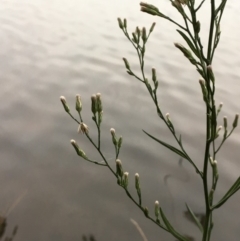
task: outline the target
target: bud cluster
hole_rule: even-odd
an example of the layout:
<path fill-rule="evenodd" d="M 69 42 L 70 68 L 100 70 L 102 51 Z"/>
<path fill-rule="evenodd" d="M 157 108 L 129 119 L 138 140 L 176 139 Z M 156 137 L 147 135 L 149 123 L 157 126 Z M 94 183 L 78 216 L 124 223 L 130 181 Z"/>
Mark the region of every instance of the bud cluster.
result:
<path fill-rule="evenodd" d="M 122 145 L 123 139 L 121 135 L 119 138 L 117 138 L 115 129 L 113 127 L 112 129 L 111 127 L 110 132 L 112 136 L 112 141 L 116 149 L 116 150 L 118 154 Z"/>
<path fill-rule="evenodd" d="M 103 111 L 101 95 L 100 93 L 95 94 L 97 95 L 93 94 L 91 97 L 91 110 L 93 114 L 93 115 L 92 119 L 99 125 L 100 125 L 102 121 Z"/>

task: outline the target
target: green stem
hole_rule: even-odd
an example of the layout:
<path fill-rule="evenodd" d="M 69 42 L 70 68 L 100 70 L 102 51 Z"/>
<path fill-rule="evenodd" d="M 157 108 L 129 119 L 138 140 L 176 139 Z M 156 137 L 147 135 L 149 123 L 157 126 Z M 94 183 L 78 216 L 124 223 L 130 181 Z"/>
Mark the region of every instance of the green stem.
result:
<path fill-rule="evenodd" d="M 208 187 L 208 180 L 207 176 L 208 168 L 208 162 L 210 146 L 211 141 L 210 138 L 210 122 L 209 118 L 210 110 L 208 106 L 207 107 L 207 112 L 206 119 L 207 117 L 206 123 L 207 121 L 206 133 L 207 131 L 206 139 L 205 156 L 204 160 L 203 177 L 203 184 L 204 188 L 205 204 L 206 208 L 205 215 L 206 215 L 205 219 L 203 236 L 202 241 L 207 241 L 208 230 L 209 226 L 209 221 L 211 213 L 209 202 Z"/>
<path fill-rule="evenodd" d="M 209 34 L 208 47 L 208 51 L 207 55 L 208 63 L 207 63 L 208 65 L 211 64 L 212 47 L 213 33 L 214 28 L 215 12 L 215 0 L 211 0 L 211 18 L 210 27 Z"/>

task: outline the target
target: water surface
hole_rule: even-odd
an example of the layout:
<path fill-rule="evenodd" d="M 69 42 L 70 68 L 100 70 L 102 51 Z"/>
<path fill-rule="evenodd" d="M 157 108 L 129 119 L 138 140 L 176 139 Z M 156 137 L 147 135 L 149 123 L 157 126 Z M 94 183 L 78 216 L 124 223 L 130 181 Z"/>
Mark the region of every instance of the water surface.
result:
<path fill-rule="evenodd" d="M 126 74 L 121 58 L 126 57 L 134 69 L 138 70 L 137 55 L 118 27 L 117 17 L 126 17 L 129 21 L 129 29 L 134 30 L 136 26 L 150 26 L 153 21 L 157 22 L 156 28 L 149 42 L 146 57 L 146 72 L 149 74 L 152 66 L 156 67 L 159 78 L 159 100 L 164 113 L 169 112 L 178 132 L 182 134 L 185 147 L 198 165 L 202 165 L 204 145 L 204 107 L 198 82 L 199 76 L 193 68 L 174 47 L 173 42 L 183 42 L 176 32 L 174 26 L 160 19 L 139 12 L 139 0 L 128 1 L 92 0 L 85 1 L 5 0 L 0 4 L 0 78 L 1 82 L 0 95 L 0 186 L 1 190 L 0 211 L 4 214 L 10 208 L 8 219 L 8 232 L 10 233 L 15 225 L 20 225 L 16 240 L 42 240 L 47 241 L 60 240 L 81 240 L 82 235 L 92 233 L 98 241 L 111 240 L 142 240 L 129 218 L 135 219 L 143 229 L 149 240 L 174 240 L 171 236 L 160 230 L 144 218 L 142 214 L 116 185 L 116 181 L 108 170 L 85 162 L 77 157 L 70 144 L 69 139 L 76 139 L 86 153 L 96 159 L 100 160 L 97 154 L 85 138 L 77 133 L 77 126 L 64 112 L 59 99 L 61 95 L 66 96 L 70 106 L 74 109 L 75 94 L 81 94 L 83 101 L 83 120 L 89 125 L 91 135 L 96 139 L 96 130 L 91 120 L 90 97 L 93 93 L 101 92 L 104 103 L 104 118 L 102 134 L 102 147 L 107 158 L 114 166 L 114 152 L 109 131 L 112 126 L 125 139 L 120 157 L 126 170 L 130 173 L 131 190 L 133 190 L 133 177 L 136 172 L 140 173 L 145 205 L 152 211 L 157 199 L 176 228 L 181 232 L 197 236 L 198 230 L 183 217 L 186 200 L 195 211 L 200 213 L 205 209 L 201 183 L 191 166 L 184 162 L 182 168 L 178 164 L 179 158 L 147 138 L 142 131 L 142 128 L 173 144 L 174 140 L 166 128 L 158 119 L 151 101 L 144 86 Z M 240 60 L 239 31 L 240 10 L 238 1 L 229 1 L 222 24 L 222 38 L 213 65 L 217 80 L 216 103 L 224 102 L 224 108 L 221 116 L 228 115 L 230 124 L 236 112 L 240 112 L 240 77 L 239 72 Z M 219 188 L 215 198 L 220 198 L 239 175 L 239 141 L 240 131 L 236 130 L 223 149 L 218 159 L 220 176 Z M 218 241 L 235 240 L 240 236 L 239 192 L 221 209 L 216 212 L 213 239 Z M 178 14 L 171 7 L 168 1 L 152 1 L 171 16 L 178 19 Z M 203 42 L 206 43 L 207 37 L 208 5 L 200 13 L 203 23 Z M 14 208 L 10 207 L 18 197 L 22 197 Z M 163 178 L 170 175 L 165 184 Z"/>

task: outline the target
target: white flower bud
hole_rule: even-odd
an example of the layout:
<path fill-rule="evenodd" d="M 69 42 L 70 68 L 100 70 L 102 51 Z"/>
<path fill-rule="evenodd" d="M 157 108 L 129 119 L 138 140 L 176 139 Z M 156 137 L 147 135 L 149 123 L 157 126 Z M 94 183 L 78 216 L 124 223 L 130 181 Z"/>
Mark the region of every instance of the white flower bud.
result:
<path fill-rule="evenodd" d="M 159 202 L 157 201 L 155 201 L 155 215 L 157 219 L 158 219 L 160 211 L 159 210 Z"/>
<path fill-rule="evenodd" d="M 123 177 L 123 171 L 122 164 L 119 158 L 118 160 L 117 158 L 116 163 L 116 172 L 118 176 Z"/>
<path fill-rule="evenodd" d="M 77 112 L 79 112 L 80 113 L 82 109 L 82 105 L 81 98 L 79 94 L 77 94 L 76 97 L 76 108 Z"/>
<path fill-rule="evenodd" d="M 84 151 L 80 149 L 78 145 L 75 140 L 72 140 L 70 141 L 71 143 L 78 155 L 87 160 L 88 160 L 88 159 Z"/>
<path fill-rule="evenodd" d="M 61 96 L 60 99 L 66 112 L 69 113 L 70 113 L 70 109 L 67 104 L 66 98 L 63 96 Z"/>
<path fill-rule="evenodd" d="M 113 136 L 115 134 L 115 130 L 116 129 L 112 128 L 111 127 L 110 132 Z"/>
<path fill-rule="evenodd" d="M 217 129 L 217 133 L 219 133 L 221 131 L 222 127 L 223 126 L 219 126 Z"/>
<path fill-rule="evenodd" d="M 97 93 L 96 96 L 97 99 L 100 99 L 101 97 L 101 93 Z"/>
<path fill-rule="evenodd" d="M 124 172 L 123 179 L 124 177 L 123 182 L 123 184 L 126 189 L 128 185 L 128 179 L 129 173 L 128 172 Z"/>

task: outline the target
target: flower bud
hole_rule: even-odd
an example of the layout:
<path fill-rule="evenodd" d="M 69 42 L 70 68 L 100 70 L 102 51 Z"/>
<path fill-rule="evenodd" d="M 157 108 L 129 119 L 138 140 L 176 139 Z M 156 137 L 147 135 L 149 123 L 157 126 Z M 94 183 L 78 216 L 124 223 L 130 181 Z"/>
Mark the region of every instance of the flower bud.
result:
<path fill-rule="evenodd" d="M 215 138 L 218 138 L 219 134 L 220 130 L 221 132 L 222 126 L 219 126 L 216 131 L 215 136 Z"/>
<path fill-rule="evenodd" d="M 212 166 L 214 165 L 213 158 L 211 156 L 209 159 Z"/>
<path fill-rule="evenodd" d="M 239 114 L 236 114 L 235 117 L 233 124 L 233 128 L 236 128 L 238 124 Z"/>
<path fill-rule="evenodd" d="M 78 113 L 80 113 L 82 109 L 82 104 L 80 95 L 78 95 L 80 94 L 76 95 L 76 109 Z"/>
<path fill-rule="evenodd" d="M 128 179 L 129 173 L 128 172 L 124 172 L 123 177 L 123 184 L 126 189 L 128 185 Z"/>
<path fill-rule="evenodd" d="M 98 113 L 102 112 L 103 108 L 102 110 L 102 102 L 101 97 L 101 93 L 97 93 L 96 96 L 97 108 L 97 112 L 100 112 Z"/>
<path fill-rule="evenodd" d="M 199 21 L 197 21 L 195 26 L 194 27 L 196 32 L 199 33 L 200 31 L 201 26 Z"/>
<path fill-rule="evenodd" d="M 136 29 L 135 34 L 136 32 L 138 39 L 140 37 L 141 33 L 140 29 L 138 28 L 140 27 L 136 27 Z"/>
<path fill-rule="evenodd" d="M 122 21 L 119 17 L 118 20 L 117 18 L 120 29 L 123 29 L 124 26 Z"/>
<path fill-rule="evenodd" d="M 135 187 L 137 190 L 141 188 L 140 187 L 139 175 L 137 172 L 135 175 Z"/>
<path fill-rule="evenodd" d="M 135 187 L 138 195 L 139 201 L 140 206 L 141 204 L 141 191 L 139 178 L 139 174 L 137 172 L 135 175 Z"/>
<path fill-rule="evenodd" d="M 156 10 L 154 11 L 159 11 L 158 8 L 151 4 L 145 3 L 146 2 L 142 2 L 141 1 L 140 6 L 145 7 L 149 9 Z"/>
<path fill-rule="evenodd" d="M 212 168 L 213 166 L 213 174 L 214 178 L 218 178 L 218 173 L 217 162 L 215 159 L 213 162 Z"/>
<path fill-rule="evenodd" d="M 172 2 L 172 6 L 176 8 L 181 14 L 184 18 L 186 15 L 182 6 L 183 3 L 184 5 L 185 1 L 181 0 L 172 0 L 174 1 L 170 1 Z"/>
<path fill-rule="evenodd" d="M 224 124 L 224 129 L 227 129 L 227 116 L 224 116 L 223 120 Z"/>
<path fill-rule="evenodd" d="M 132 40 L 134 43 L 139 44 L 139 39 L 134 32 L 132 33 L 133 39 Z"/>
<path fill-rule="evenodd" d="M 99 125 L 102 121 L 103 116 L 103 112 L 102 110 L 99 114 Z"/>
<path fill-rule="evenodd" d="M 219 133 L 221 131 L 222 127 L 223 126 L 219 126 L 217 129 L 217 133 Z"/>
<path fill-rule="evenodd" d="M 155 201 L 155 215 L 158 220 L 159 215 L 160 211 L 159 213 L 159 202 L 157 201 Z"/>
<path fill-rule="evenodd" d="M 143 27 L 142 32 L 142 39 L 144 43 L 148 40 L 147 39 L 146 29 L 147 28 Z"/>
<path fill-rule="evenodd" d="M 92 95 L 91 98 L 92 105 L 91 106 L 91 110 L 94 115 L 96 114 L 97 110 L 97 104 L 96 95 Z"/>
<path fill-rule="evenodd" d="M 116 161 L 116 172 L 118 176 L 123 177 L 123 170 L 121 161 L 118 159 Z"/>
<path fill-rule="evenodd" d="M 144 208 L 144 213 L 147 218 L 149 216 L 149 212 L 147 207 Z"/>
<path fill-rule="evenodd" d="M 207 102 L 207 90 L 205 85 L 205 81 L 202 79 L 200 79 L 199 82 L 202 90 L 203 98 L 204 101 Z"/>
<path fill-rule="evenodd" d="M 115 132 L 115 129 L 111 128 L 110 131 L 110 132 L 112 136 L 112 141 L 115 146 L 118 144 Z"/>
<path fill-rule="evenodd" d="M 154 22 L 151 27 L 150 29 L 150 33 L 153 31 L 156 24 L 155 22 Z"/>
<path fill-rule="evenodd" d="M 217 110 L 217 114 L 219 114 L 223 106 L 223 105 L 222 101 L 219 105 L 219 106 Z"/>
<path fill-rule="evenodd" d="M 172 2 L 172 6 L 173 6 L 179 10 L 180 12 L 182 7 L 180 1 L 176 0 L 175 0 L 173 1 Z"/>
<path fill-rule="evenodd" d="M 126 69 L 130 70 L 130 66 L 126 58 L 123 58 L 123 59 Z"/>
<path fill-rule="evenodd" d="M 66 99 L 64 96 L 61 96 L 60 99 L 66 112 L 69 113 L 70 113 L 70 109 L 67 104 Z"/>
<path fill-rule="evenodd" d="M 213 189 L 211 189 L 209 195 L 209 199 L 211 203 L 213 199 L 213 195 L 215 190 Z"/>
<path fill-rule="evenodd" d="M 75 150 L 78 155 L 87 160 L 89 159 L 87 157 L 83 150 L 81 150 L 75 140 L 72 140 L 70 141 Z"/>
<path fill-rule="evenodd" d="M 115 134 L 115 130 L 116 129 L 112 128 L 111 127 L 110 132 L 113 136 Z"/>
<path fill-rule="evenodd" d="M 154 68 L 152 68 L 152 79 L 155 84 L 157 79 L 156 74 L 156 69 Z"/>
<path fill-rule="evenodd" d="M 118 149 L 120 149 L 121 148 L 123 139 L 121 135 L 118 141 Z"/>
<path fill-rule="evenodd" d="M 145 12 L 152 15 L 157 15 L 157 12 L 151 9 L 149 9 L 145 7 L 141 7 L 140 11 L 141 10 L 143 12 Z"/>
<path fill-rule="evenodd" d="M 125 17 L 124 19 L 124 27 L 126 30 L 127 26 L 127 21 Z"/>
<path fill-rule="evenodd" d="M 192 53 L 188 50 L 182 45 L 178 43 L 174 43 L 175 47 L 176 47 L 183 53 L 186 58 L 188 58 L 188 59 L 193 65 L 197 64 L 197 61 L 193 58 Z"/>
<path fill-rule="evenodd" d="M 210 64 L 208 67 L 207 65 L 207 72 L 209 76 L 213 83 L 215 82 L 215 77 L 213 72 L 212 67 Z"/>

